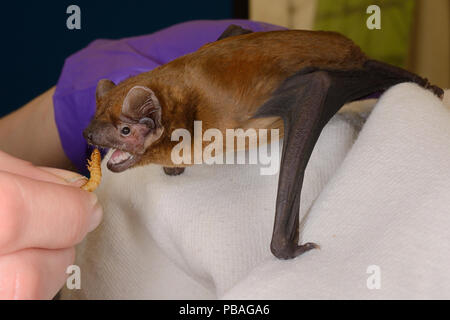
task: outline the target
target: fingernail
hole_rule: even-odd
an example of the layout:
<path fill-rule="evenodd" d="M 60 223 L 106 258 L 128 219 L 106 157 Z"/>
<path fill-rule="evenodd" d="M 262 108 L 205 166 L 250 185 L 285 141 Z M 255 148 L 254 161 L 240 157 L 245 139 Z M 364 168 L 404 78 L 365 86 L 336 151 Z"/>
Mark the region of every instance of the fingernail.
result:
<path fill-rule="evenodd" d="M 98 198 L 96 194 L 94 193 L 89 193 L 89 198 L 91 206 L 92 207 L 96 206 L 98 202 Z"/>
<path fill-rule="evenodd" d="M 90 232 L 97 228 L 100 223 L 102 219 L 103 214 L 103 210 L 99 202 L 97 201 L 92 210 L 93 210 L 90 220 L 90 223 L 88 228 L 88 232 Z"/>
<path fill-rule="evenodd" d="M 86 177 L 76 177 L 74 178 L 66 181 L 73 186 L 78 187 L 80 187 L 84 185 L 88 180 Z"/>

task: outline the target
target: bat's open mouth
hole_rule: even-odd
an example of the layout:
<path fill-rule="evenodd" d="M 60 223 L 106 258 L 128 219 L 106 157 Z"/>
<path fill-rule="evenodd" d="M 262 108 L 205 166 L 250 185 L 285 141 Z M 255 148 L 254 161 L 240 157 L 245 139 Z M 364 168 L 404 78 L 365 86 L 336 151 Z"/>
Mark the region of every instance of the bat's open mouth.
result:
<path fill-rule="evenodd" d="M 129 153 L 121 150 L 116 149 L 112 149 L 113 151 L 107 163 L 107 165 L 108 169 L 114 172 L 121 172 L 127 169 L 139 161 L 141 157 L 140 155 L 132 154 Z"/>

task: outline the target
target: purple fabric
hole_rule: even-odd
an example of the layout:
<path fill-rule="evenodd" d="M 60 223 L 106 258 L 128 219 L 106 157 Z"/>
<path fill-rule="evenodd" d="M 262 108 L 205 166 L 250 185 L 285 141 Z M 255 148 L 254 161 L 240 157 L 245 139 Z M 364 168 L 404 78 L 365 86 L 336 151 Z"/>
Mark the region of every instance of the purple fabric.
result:
<path fill-rule="evenodd" d="M 230 24 L 235 24 L 254 31 L 263 31 L 278 30 L 284 28 L 264 23 L 245 20 L 198 20 L 179 24 L 148 35 L 134 37 L 117 40 L 106 40 L 102 39 L 94 41 L 85 48 L 67 58 L 60 77 L 58 81 L 53 99 L 55 119 L 64 151 L 69 158 L 81 173 L 87 174 L 86 165 L 86 159 L 91 151 L 81 133 L 87 126 L 95 111 L 95 90 L 98 81 L 104 77 L 117 83 L 129 77 L 155 68 L 185 54 L 193 52 L 206 43 L 215 41 Z"/>

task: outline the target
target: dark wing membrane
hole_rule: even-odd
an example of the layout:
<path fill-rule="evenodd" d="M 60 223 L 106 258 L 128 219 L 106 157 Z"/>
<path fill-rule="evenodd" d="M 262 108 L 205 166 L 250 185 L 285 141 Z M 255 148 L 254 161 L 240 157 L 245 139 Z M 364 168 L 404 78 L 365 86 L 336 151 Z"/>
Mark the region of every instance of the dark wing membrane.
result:
<path fill-rule="evenodd" d="M 370 60 L 365 63 L 363 68 L 352 70 L 327 70 L 310 67 L 305 68 L 287 79 L 283 83 L 274 93 L 272 97 L 258 109 L 253 118 L 278 116 L 282 118 L 284 123 L 284 137 L 276 205 L 276 211 L 271 248 L 272 254 L 281 259 L 288 259 L 293 258 L 309 250 L 318 247 L 314 243 L 298 244 L 299 213 L 300 197 L 305 170 L 314 147 L 323 128 L 335 113 L 346 103 L 386 89 L 393 85 L 403 82 L 414 82 L 424 87 L 429 88 L 438 95 L 442 92 L 436 87 L 430 86 L 426 80 L 404 70 L 379 62 Z"/>

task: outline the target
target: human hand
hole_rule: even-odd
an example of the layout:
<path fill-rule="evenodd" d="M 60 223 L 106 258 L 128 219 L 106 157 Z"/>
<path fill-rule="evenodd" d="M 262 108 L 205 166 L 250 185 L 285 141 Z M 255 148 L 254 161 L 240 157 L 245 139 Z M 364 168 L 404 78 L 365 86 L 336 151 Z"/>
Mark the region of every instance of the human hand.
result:
<path fill-rule="evenodd" d="M 65 282 L 67 276 L 65 272 L 68 266 L 73 264 L 75 256 L 74 246 L 83 240 L 86 234 L 98 226 L 102 217 L 102 209 L 95 194 L 84 191 L 79 188 L 87 180 L 78 174 L 65 170 L 33 166 L 31 163 L 18 159 L 0 151 L 0 299 L 52 299 Z"/>

